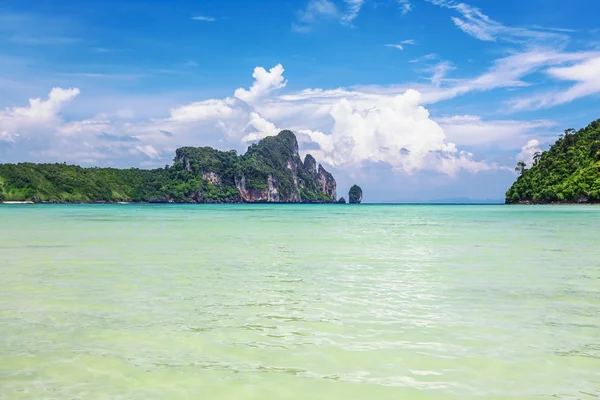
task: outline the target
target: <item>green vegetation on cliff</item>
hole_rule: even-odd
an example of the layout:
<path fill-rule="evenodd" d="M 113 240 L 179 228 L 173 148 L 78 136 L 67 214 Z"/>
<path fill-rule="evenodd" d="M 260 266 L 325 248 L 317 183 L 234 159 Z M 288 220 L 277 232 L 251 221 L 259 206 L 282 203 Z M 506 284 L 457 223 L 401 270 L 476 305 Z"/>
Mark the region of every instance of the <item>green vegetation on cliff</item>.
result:
<path fill-rule="evenodd" d="M 516 181 L 506 193 L 506 203 L 512 203 L 529 202 L 533 203 L 572 202 L 600 202 L 600 120 L 596 120 L 583 129 L 576 132 L 572 129 L 567 129 L 564 135 L 560 138 L 546 151 L 535 154 L 530 169 L 520 162 L 517 168 L 520 174 Z"/>
<path fill-rule="evenodd" d="M 335 180 L 325 171 L 317 173 L 315 159 L 308 155 L 304 165 L 298 154 L 298 146 L 295 135 L 290 131 L 282 131 L 279 135 L 266 138 L 250 146 L 246 154 L 239 157 L 235 151 L 220 151 L 207 147 L 184 147 L 177 150 L 173 166 L 151 170 L 103 168 L 86 168 L 63 164 L 36 164 L 32 163 L 0 164 L 0 201 L 73 202 L 116 202 L 121 201 L 144 202 L 252 202 L 256 201 L 287 202 L 329 202 L 335 200 Z"/>

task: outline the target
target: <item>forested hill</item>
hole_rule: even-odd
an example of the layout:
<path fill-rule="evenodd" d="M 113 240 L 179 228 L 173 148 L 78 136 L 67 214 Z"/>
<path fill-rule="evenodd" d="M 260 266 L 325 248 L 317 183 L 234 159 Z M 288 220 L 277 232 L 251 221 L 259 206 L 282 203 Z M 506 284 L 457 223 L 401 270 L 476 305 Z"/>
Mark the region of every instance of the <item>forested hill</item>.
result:
<path fill-rule="evenodd" d="M 246 154 L 238 156 L 236 151 L 219 151 L 209 147 L 186 147 L 177 149 L 173 165 L 155 170 L 102 168 L 83 168 L 75 165 L 22 163 L 16 164 L 0 164 L 0 201 L 69 202 L 171 202 L 194 203 L 285 202 L 336 202 L 336 180 L 308 154 L 303 162 L 299 156 L 297 139 L 291 131 L 282 131 L 276 136 L 268 137 L 249 147 Z"/>
<path fill-rule="evenodd" d="M 506 193 L 506 203 L 600 203 L 600 120 L 596 120 L 583 129 L 576 131 L 572 129 L 567 129 L 562 137 L 557 140 L 548 150 L 534 155 L 533 164 L 529 166 L 519 163 L 517 170 L 521 173 L 516 181 Z"/>

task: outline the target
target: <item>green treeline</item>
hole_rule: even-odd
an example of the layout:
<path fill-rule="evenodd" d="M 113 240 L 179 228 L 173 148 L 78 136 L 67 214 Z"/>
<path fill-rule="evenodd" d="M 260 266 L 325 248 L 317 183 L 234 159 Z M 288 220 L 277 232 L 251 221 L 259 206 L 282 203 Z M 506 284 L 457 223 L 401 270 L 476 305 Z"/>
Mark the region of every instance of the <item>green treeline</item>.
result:
<path fill-rule="evenodd" d="M 235 151 L 222 152 L 208 147 L 184 147 L 177 150 L 173 165 L 151 170 L 138 169 L 88 168 L 63 164 L 38 164 L 32 163 L 0 164 L 0 201 L 72 202 L 244 202 L 238 187 L 243 186 L 246 190 L 262 192 L 267 190 L 270 176 L 277 186 L 282 201 L 322 202 L 335 200 L 317 186 L 316 175 L 304 169 L 298 153 L 298 146 L 295 135 L 289 131 L 282 131 L 279 135 L 266 138 L 250 146 L 246 154 L 239 157 Z M 296 168 L 295 175 L 289 167 L 290 162 Z M 294 188 L 294 180 L 301 186 Z M 294 189 L 299 193 L 295 198 Z"/>
<path fill-rule="evenodd" d="M 529 169 L 523 162 L 519 162 L 516 169 L 520 174 L 516 181 L 506 193 L 506 203 L 520 203 L 529 202 L 533 203 L 572 202 L 600 202 L 600 120 L 596 120 L 583 129 L 576 131 L 572 129 L 567 129 L 562 137 L 557 140 L 547 151 L 536 153 L 533 158 L 533 163 Z"/>

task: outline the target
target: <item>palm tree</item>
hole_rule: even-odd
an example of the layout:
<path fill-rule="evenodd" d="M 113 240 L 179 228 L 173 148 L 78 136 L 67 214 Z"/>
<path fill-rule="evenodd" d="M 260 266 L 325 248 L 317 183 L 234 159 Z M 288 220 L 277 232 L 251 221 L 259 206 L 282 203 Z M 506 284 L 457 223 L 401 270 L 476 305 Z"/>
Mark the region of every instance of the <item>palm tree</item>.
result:
<path fill-rule="evenodd" d="M 515 171 L 520 173 L 521 177 L 523 175 L 525 170 L 526 164 L 525 162 L 521 161 L 520 160 L 517 164 L 517 167 L 515 167 Z"/>
<path fill-rule="evenodd" d="M 541 159 L 542 153 L 538 151 L 539 152 L 534 153 L 533 158 L 533 165 L 537 165 Z"/>

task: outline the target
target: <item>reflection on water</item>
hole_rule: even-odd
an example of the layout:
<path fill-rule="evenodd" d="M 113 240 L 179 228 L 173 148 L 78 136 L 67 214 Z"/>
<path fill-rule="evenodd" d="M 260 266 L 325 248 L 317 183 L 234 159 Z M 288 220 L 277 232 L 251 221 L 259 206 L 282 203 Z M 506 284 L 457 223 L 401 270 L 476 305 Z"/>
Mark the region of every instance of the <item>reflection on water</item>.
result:
<path fill-rule="evenodd" d="M 486 397 L 491 398 L 594 398 L 600 396 L 600 256 L 594 237 L 600 222 L 600 208 L 581 207 L 389 206 L 101 206 L 0 207 L 0 399 L 120 398 L 141 399 L 251 398 L 409 399 Z"/>

